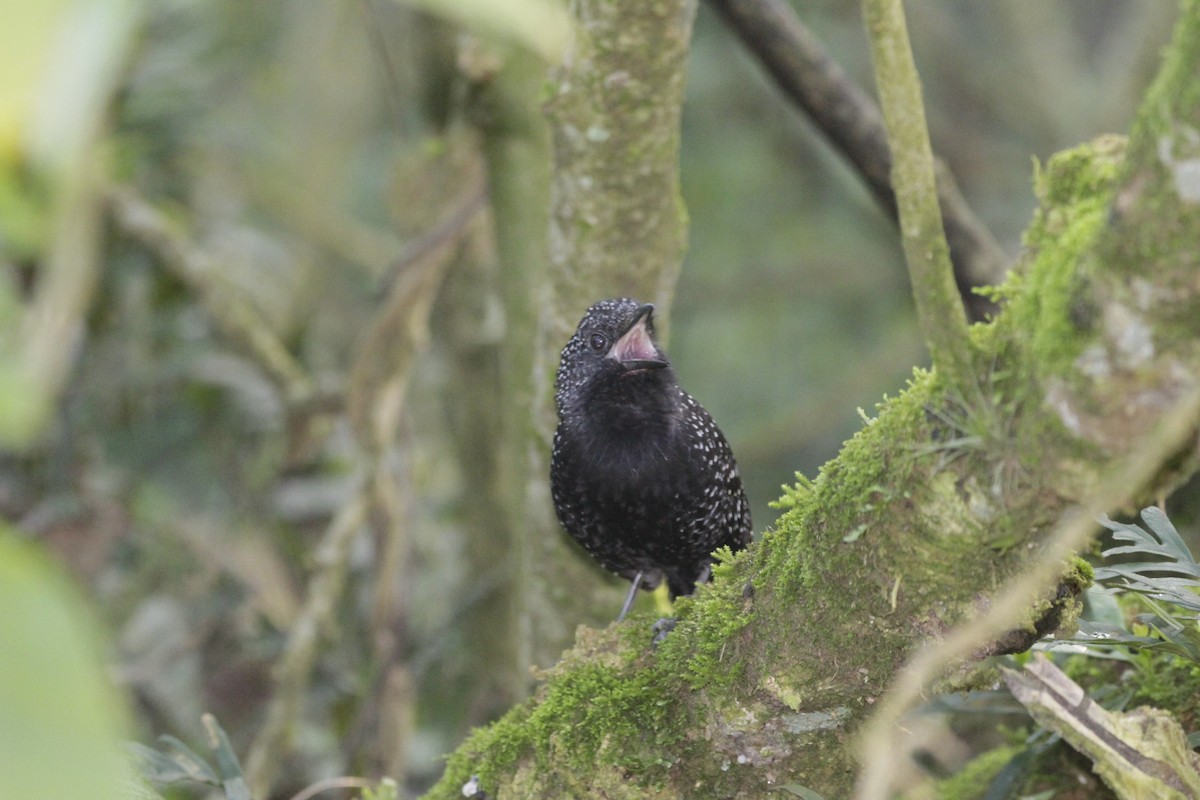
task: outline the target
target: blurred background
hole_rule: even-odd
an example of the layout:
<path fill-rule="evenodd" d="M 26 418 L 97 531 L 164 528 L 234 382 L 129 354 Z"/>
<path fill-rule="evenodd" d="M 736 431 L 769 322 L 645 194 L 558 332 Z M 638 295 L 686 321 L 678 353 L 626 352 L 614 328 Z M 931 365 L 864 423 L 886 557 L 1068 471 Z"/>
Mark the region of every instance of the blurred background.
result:
<path fill-rule="evenodd" d="M 46 22 L 29 9 L 0 10 L 0 28 L 44 34 L 46 46 L 9 50 L 18 74 L 58 75 L 71 91 L 42 90 L 11 114 L 0 142 L 0 264 L 4 302 L 0 415 L 7 448 L 0 457 L 0 515 L 66 566 L 108 629 L 110 669 L 136 705 L 135 738 L 148 743 L 164 732 L 197 742 L 202 712 L 212 711 L 244 755 L 262 728 L 284 642 L 305 605 L 307 581 L 330 529 L 346 528 L 344 589 L 331 599 L 336 633 L 318 645 L 277 797 L 329 775 L 390 773 L 414 794 L 440 774 L 440 757 L 508 704 L 486 691 L 489 654 L 463 620 L 477 614 L 484 574 L 470 536 L 482 534 L 466 438 L 488 436 L 488 356 L 504 337 L 503 315 L 475 288 L 498 280 L 493 237 L 482 223 L 458 244 L 430 313 L 403 369 L 405 400 L 388 442 L 365 442 L 356 431 L 352 374 L 384 358 L 366 335 L 401 255 L 441 220 L 471 171 L 471 81 L 487 68 L 487 32 L 385 0 L 317 2 L 163 0 L 144 2 L 45 3 Z M 894 226 L 853 174 L 703 2 L 695 24 L 680 164 L 691 229 L 667 347 L 683 383 L 710 410 L 734 445 L 760 532 L 774 517 L 769 505 L 797 469 L 812 476 L 885 393 L 897 393 L 914 366 L 925 363 Z M 935 151 L 950 165 L 966 198 L 1013 259 L 1035 203 L 1030 181 L 1035 161 L 1104 132 L 1124 132 L 1176 18 L 1174 4 L 1151 0 L 949 4 L 915 0 L 906 5 Z M 873 80 L 857 3 L 816 0 L 792 5 L 846 70 L 869 90 Z M 364 458 L 386 464 L 386 521 L 349 509 Z M 41 322 L 17 319 L 44 300 L 51 312 Z M 68 46 L 53 48 L 64 18 L 72 25 Z M 71 271 L 81 246 L 93 268 Z"/>

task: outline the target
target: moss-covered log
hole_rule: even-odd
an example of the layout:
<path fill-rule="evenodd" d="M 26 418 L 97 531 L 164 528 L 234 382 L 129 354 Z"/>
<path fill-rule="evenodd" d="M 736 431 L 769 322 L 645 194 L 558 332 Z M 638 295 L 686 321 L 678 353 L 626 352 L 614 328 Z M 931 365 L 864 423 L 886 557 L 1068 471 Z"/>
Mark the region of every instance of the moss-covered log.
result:
<path fill-rule="evenodd" d="M 1200 201 L 1195 175 L 1200 152 L 1200 0 L 1187 0 L 1175 39 L 1127 140 L 1109 136 L 1054 157 L 1034 179 L 1041 204 L 1026 235 L 1026 254 L 1001 292 L 1007 308 L 993 324 L 971 328 L 971 361 L 978 381 L 966 391 L 948 388 L 936 373 L 918 372 L 812 481 L 803 479 L 784 496 L 785 513 L 755 546 L 718 566 L 714 582 L 678 605 L 679 625 L 654 649 L 645 616 L 602 630 L 580 629 L 576 646 L 547 674 L 535 697 L 489 728 L 479 730 L 454 754 L 432 797 L 460 797 L 460 787 L 474 774 L 490 797 L 763 797 L 771 787 L 796 782 L 833 797 L 846 796 L 855 776 L 849 741 L 914 647 L 982 608 L 999 586 L 1038 557 L 1040 540 L 1056 519 L 1134 454 L 1156 424 L 1200 385 Z M 1019 647 L 1075 609 L 1072 592 L 1088 578 L 1064 565 L 1063 591 L 1030 601 L 1029 627 L 989 651 Z M 1197 462 L 1195 427 L 1140 493 L 1149 495 L 1166 489 Z"/>

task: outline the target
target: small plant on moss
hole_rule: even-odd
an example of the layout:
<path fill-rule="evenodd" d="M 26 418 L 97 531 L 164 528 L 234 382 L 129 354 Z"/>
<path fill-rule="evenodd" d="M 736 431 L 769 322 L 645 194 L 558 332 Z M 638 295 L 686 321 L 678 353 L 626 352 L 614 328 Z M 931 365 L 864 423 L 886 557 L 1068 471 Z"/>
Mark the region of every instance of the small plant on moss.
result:
<path fill-rule="evenodd" d="M 939 406 L 925 405 L 925 414 L 933 428 L 931 442 L 916 449 L 918 456 L 935 454 L 939 456 L 939 469 L 943 469 L 964 456 L 978 456 L 994 463 L 990 491 L 998 499 L 1026 474 L 1015 451 L 1012 423 L 1016 416 L 1014 401 L 1006 399 L 1004 388 L 1009 374 L 994 362 L 987 368 L 985 383 L 964 395 L 950 396 Z"/>

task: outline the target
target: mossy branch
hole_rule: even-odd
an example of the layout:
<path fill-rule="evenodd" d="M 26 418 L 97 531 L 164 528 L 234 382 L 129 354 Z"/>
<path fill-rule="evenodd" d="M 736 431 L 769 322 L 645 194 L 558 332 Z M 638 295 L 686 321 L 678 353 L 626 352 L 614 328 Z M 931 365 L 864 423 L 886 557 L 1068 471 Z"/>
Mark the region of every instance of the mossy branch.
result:
<path fill-rule="evenodd" d="M 930 349 L 934 366 L 950 383 L 965 390 L 973 380 L 966 317 L 958 295 L 938 201 L 934 162 L 924 113 L 921 86 L 910 47 L 902 0 L 864 0 L 864 12 L 878 89 L 892 155 L 892 184 L 896 199 L 902 243 L 910 275 L 921 330 Z"/>
<path fill-rule="evenodd" d="M 554 137 L 554 168 L 550 243 L 553 316 L 546 327 L 549 343 L 556 350 L 569 336 L 586 306 L 603 297 L 628 295 L 659 304 L 665 318 L 685 249 L 687 222 L 679 188 L 680 120 L 695 3 L 687 0 L 647 3 L 636 0 L 582 0 L 571 4 L 576 28 L 563 62 L 553 75 L 552 95 L 545 106 Z"/>

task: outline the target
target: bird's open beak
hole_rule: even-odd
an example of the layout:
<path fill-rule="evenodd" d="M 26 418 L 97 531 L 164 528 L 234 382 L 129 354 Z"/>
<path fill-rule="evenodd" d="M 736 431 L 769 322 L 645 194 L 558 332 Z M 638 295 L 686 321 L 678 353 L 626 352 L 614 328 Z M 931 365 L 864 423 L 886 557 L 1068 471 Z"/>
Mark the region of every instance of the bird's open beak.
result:
<path fill-rule="evenodd" d="M 627 370 L 658 369 L 668 367 L 669 363 L 661 352 L 656 348 L 647 326 L 654 308 L 653 304 L 647 304 L 640 307 L 630 327 L 616 342 L 610 350 L 609 356 L 620 362 Z"/>

